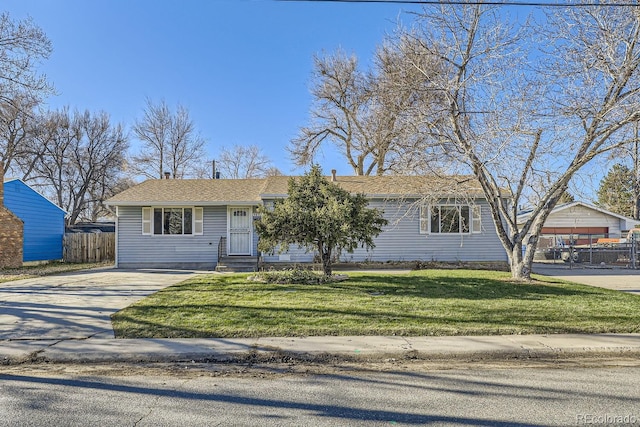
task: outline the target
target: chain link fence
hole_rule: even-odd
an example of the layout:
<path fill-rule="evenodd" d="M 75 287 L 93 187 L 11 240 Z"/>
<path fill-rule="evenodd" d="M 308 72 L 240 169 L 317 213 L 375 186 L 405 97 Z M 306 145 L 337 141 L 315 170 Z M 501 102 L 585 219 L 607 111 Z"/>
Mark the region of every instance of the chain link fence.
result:
<path fill-rule="evenodd" d="M 610 237 L 606 234 L 545 234 L 540 236 L 534 260 L 536 262 L 596 265 L 615 265 L 634 269 L 640 267 L 638 240 L 635 234 L 631 233 L 629 238 Z"/>

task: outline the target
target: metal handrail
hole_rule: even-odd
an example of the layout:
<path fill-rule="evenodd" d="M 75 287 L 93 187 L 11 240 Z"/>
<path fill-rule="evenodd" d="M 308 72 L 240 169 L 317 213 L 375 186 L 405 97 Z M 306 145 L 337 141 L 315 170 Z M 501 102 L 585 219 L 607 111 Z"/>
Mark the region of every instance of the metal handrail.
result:
<path fill-rule="evenodd" d="M 224 236 L 220 238 L 218 246 L 218 261 L 227 254 L 226 247 L 226 236 Z"/>

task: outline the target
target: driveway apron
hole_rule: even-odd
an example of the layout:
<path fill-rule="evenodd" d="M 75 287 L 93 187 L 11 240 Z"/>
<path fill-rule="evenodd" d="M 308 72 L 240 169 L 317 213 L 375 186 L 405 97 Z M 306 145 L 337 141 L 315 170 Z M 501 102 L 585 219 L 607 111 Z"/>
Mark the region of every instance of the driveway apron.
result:
<path fill-rule="evenodd" d="M 193 277 L 199 273 L 192 271 L 100 269 L 0 283 L 0 340 L 53 340 L 99 338 L 113 338 L 114 334 L 110 318 L 111 314 L 163 288 Z"/>
<path fill-rule="evenodd" d="M 625 292 L 640 295 L 640 270 L 624 268 L 591 268 L 579 266 L 575 266 L 572 268 L 562 264 L 550 264 L 536 263 L 533 267 L 533 272 L 539 274 L 545 275 L 573 282 Z"/>

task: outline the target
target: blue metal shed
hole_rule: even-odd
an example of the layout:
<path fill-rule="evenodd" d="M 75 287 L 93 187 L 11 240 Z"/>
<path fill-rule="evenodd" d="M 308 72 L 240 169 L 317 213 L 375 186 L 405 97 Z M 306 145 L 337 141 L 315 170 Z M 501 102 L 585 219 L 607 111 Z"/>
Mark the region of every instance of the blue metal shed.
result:
<path fill-rule="evenodd" d="M 24 239 L 23 262 L 36 261 L 58 260 L 63 258 L 63 240 L 66 212 L 43 196 L 19 179 L 7 179 L 4 183 L 4 205 L 24 222 Z"/>

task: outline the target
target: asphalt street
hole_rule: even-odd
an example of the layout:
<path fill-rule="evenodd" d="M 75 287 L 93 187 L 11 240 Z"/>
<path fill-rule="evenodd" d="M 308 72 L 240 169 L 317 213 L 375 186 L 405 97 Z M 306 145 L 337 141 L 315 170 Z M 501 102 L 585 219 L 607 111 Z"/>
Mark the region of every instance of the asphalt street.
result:
<path fill-rule="evenodd" d="M 398 425 L 461 426 L 505 426 L 640 425 L 640 367 L 592 368 L 477 369 L 473 368 L 429 371 L 406 369 L 376 372 L 353 368 L 320 375 L 300 373 L 293 375 L 265 371 L 232 375 L 190 371 L 186 364 L 182 374 L 150 375 L 111 375 L 103 376 L 25 372 L 0 374 L 0 426 L 34 425 L 133 426 L 213 426 L 220 425 L 249 426 L 381 426 Z"/>

